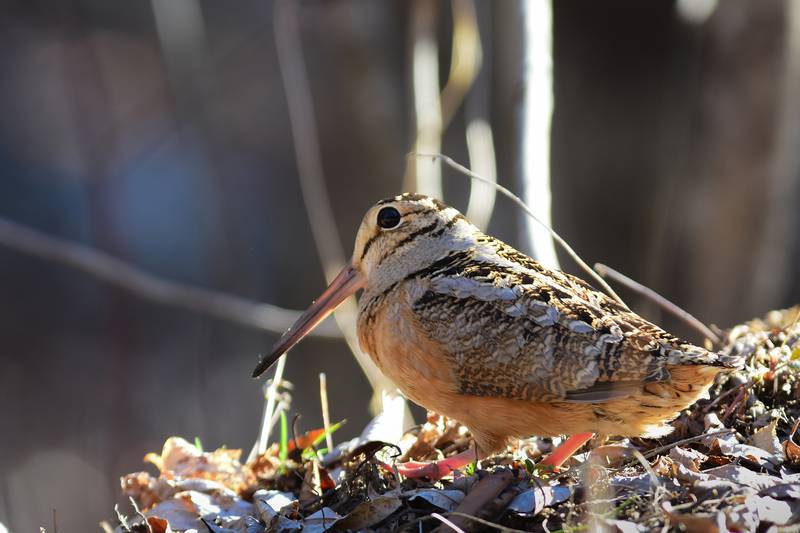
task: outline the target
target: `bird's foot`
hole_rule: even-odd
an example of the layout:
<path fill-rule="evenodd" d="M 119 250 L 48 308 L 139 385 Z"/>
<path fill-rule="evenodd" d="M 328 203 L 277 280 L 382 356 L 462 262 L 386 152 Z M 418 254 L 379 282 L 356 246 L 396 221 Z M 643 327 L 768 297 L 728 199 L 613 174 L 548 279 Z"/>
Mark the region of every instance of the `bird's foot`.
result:
<path fill-rule="evenodd" d="M 423 477 L 435 480 L 451 475 L 454 471 L 463 469 L 470 464 L 476 462 L 476 454 L 475 450 L 467 450 L 456 455 L 437 461 L 409 461 L 395 465 L 398 473 L 407 478 L 421 478 Z M 390 472 L 394 469 L 389 465 L 384 465 Z"/>
<path fill-rule="evenodd" d="M 544 467 L 550 468 L 557 473 L 563 465 L 573 454 L 590 440 L 595 435 L 592 433 L 579 433 L 571 436 L 538 464 Z"/>
<path fill-rule="evenodd" d="M 407 478 L 427 478 L 435 480 L 451 475 L 455 470 L 463 470 L 467 465 L 477 462 L 476 450 L 467 450 L 456 455 L 437 461 L 409 461 L 395 465 L 397 472 Z M 591 433 L 582 433 L 571 436 L 540 462 L 539 466 L 558 472 L 566 461 L 579 449 L 589 441 L 595 435 Z M 394 472 L 392 465 L 382 464 L 388 472 Z"/>

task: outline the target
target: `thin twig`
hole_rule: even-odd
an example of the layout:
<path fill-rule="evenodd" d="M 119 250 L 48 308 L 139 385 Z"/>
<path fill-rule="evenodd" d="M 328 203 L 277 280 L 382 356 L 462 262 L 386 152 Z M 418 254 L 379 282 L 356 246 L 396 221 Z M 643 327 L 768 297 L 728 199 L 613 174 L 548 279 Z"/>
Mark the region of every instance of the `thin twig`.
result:
<path fill-rule="evenodd" d="M 455 511 L 450 511 L 452 512 L 445 513 L 449 516 L 455 516 L 474 521 L 485 526 L 493 528 L 504 533 L 526 533 L 525 530 L 521 530 L 500 525 L 484 519 L 468 514 Z"/>
<path fill-rule="evenodd" d="M 153 533 L 152 527 L 149 522 L 147 518 L 140 509 L 134 498 L 129 496 L 129 500 L 133 508 L 135 513 L 142 519 L 145 526 L 148 532 L 149 533 Z"/>
<path fill-rule="evenodd" d="M 585 263 L 564 239 L 556 232 L 546 224 L 540 220 L 526 204 L 517 196 L 508 189 L 498 184 L 493 182 L 474 172 L 445 155 L 441 154 L 432 154 L 410 153 L 409 156 L 414 157 L 431 158 L 435 160 L 439 159 L 443 161 L 452 168 L 468 176 L 473 179 L 487 184 L 495 188 L 515 203 L 537 222 L 549 231 L 552 236 L 564 249 L 577 264 L 590 276 L 618 303 L 625 308 L 629 310 L 628 306 L 624 302 L 608 284 L 593 270 Z"/>
<path fill-rule="evenodd" d="M 450 528 L 458 533 L 466 533 L 451 521 L 444 517 L 438 513 L 431 513 L 430 516 L 439 520 L 444 524 Z"/>
<path fill-rule="evenodd" d="M 283 374 L 285 367 L 287 354 L 283 354 L 278 360 L 273 378 L 266 387 L 265 394 L 265 406 L 262 414 L 259 435 L 255 445 L 248 456 L 248 462 L 253 461 L 256 457 L 265 453 L 269 443 L 269 439 L 276 420 L 275 416 L 276 412 L 276 401 L 278 394 L 278 388 L 281 384 Z"/>
<path fill-rule="evenodd" d="M 643 454 L 646 459 L 662 453 L 671 449 L 674 447 L 685 444 L 701 440 L 708 437 L 714 437 L 735 432 L 735 430 L 730 428 L 715 432 L 698 435 L 680 440 L 658 448 L 649 451 Z"/>
<path fill-rule="evenodd" d="M 718 396 L 703 409 L 703 413 L 707 413 L 711 411 L 721 400 L 738 391 L 743 388 L 748 389 L 754 385 L 755 381 L 751 379 L 746 382 L 742 384 L 732 388 L 724 392 Z"/>
<path fill-rule="evenodd" d="M 44 233 L 7 219 L 0 218 L 0 244 L 35 257 L 69 266 L 100 279 L 141 298 L 221 319 L 244 326 L 282 334 L 299 318 L 300 312 L 284 309 L 270 304 L 257 302 L 229 294 L 179 283 L 158 278 L 106 253 Z M 341 334 L 333 324 L 324 322 L 309 334 L 326 338 L 342 338 Z"/>
<path fill-rule="evenodd" d="M 723 424 L 727 422 L 727 420 L 739 407 L 742 401 L 745 399 L 746 389 L 740 388 L 739 392 L 735 398 L 728 407 L 721 418 Z M 774 381 L 777 382 L 777 376 L 776 374 Z"/>
<path fill-rule="evenodd" d="M 652 487 L 655 488 L 662 486 L 660 482 L 652 467 L 642 453 L 638 450 L 634 448 L 632 452 L 637 461 L 638 461 L 647 473 L 650 479 Z"/>
<path fill-rule="evenodd" d="M 120 524 L 124 529 L 125 531 L 129 531 L 131 529 L 126 516 L 121 512 L 119 502 L 114 507 L 115 513 Z"/>
<path fill-rule="evenodd" d="M 328 452 L 332 452 L 334 448 L 333 443 L 333 438 L 330 429 L 330 421 L 328 399 L 326 373 L 320 373 L 319 375 L 321 410 L 322 410 L 323 424 Z"/>
<path fill-rule="evenodd" d="M 649 288 L 606 265 L 601 263 L 595 263 L 594 268 L 600 276 L 610 278 L 620 284 L 653 302 L 664 310 L 680 319 L 704 336 L 709 339 L 717 346 L 721 339 L 708 327 L 695 317 L 675 304 Z"/>

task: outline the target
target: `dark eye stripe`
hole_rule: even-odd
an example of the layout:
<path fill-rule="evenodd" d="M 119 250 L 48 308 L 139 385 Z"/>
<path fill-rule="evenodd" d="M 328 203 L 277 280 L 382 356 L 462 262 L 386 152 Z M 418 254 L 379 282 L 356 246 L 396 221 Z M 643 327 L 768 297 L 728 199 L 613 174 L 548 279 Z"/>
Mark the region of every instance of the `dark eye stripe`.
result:
<path fill-rule="evenodd" d="M 439 226 L 440 221 L 437 219 L 432 223 L 410 234 L 400 241 L 387 252 L 378 262 L 378 264 L 382 263 L 387 258 L 394 254 L 401 248 L 408 244 L 418 237 L 436 230 Z"/>
<path fill-rule="evenodd" d="M 374 241 L 381 235 L 380 231 L 379 233 L 377 233 L 368 240 L 364 246 L 360 260 L 360 261 L 363 260 Z"/>

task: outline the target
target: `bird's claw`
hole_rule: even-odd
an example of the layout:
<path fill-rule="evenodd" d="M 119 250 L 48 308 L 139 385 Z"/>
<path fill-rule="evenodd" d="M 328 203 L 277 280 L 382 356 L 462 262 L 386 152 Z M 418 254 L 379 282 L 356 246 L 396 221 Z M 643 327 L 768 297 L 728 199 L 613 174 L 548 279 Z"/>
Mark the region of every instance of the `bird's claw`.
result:
<path fill-rule="evenodd" d="M 454 471 L 460 470 L 475 461 L 475 455 L 474 451 L 469 451 L 436 461 L 409 461 L 397 464 L 393 467 L 384 463 L 383 467 L 390 472 L 394 472 L 396 467 L 397 473 L 407 478 L 427 478 L 433 480 L 437 480 L 453 474 Z"/>

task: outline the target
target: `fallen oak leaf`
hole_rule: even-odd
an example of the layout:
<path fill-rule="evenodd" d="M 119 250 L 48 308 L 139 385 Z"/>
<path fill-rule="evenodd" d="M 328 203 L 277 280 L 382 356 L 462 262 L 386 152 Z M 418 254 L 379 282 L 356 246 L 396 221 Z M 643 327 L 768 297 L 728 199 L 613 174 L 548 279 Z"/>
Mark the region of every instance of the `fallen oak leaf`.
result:
<path fill-rule="evenodd" d="M 416 489 L 418 490 L 409 491 L 402 494 L 403 497 L 407 497 L 409 502 L 424 501 L 433 506 L 441 510 L 448 512 L 454 510 L 459 503 L 464 500 L 465 494 L 461 490 L 449 489 Z"/>
<path fill-rule="evenodd" d="M 145 456 L 144 460 L 153 464 L 160 470 L 160 478 L 168 479 L 189 478 L 200 478 L 214 480 L 237 492 L 253 484 L 255 480 L 251 470 L 240 463 L 241 450 L 222 448 L 209 452 L 202 452 L 193 444 L 179 437 L 170 437 L 165 441 L 161 454 L 150 453 Z"/>
<path fill-rule="evenodd" d="M 305 533 L 321 533 L 329 530 L 335 527 L 343 518 L 327 506 L 301 520 L 302 530 Z M 278 531 L 283 530 L 279 526 Z"/>
<path fill-rule="evenodd" d="M 780 456 L 783 452 L 782 447 L 776 433 L 777 423 L 777 419 L 773 419 L 768 425 L 757 430 L 750 439 L 750 444 L 759 448 L 773 455 Z"/>
<path fill-rule="evenodd" d="M 322 494 L 320 473 L 319 464 L 315 459 L 306 463 L 306 470 L 298 498 L 301 508 L 306 508 L 312 503 L 317 501 Z"/>
<path fill-rule="evenodd" d="M 704 463 L 708 460 L 708 456 L 694 449 L 679 447 L 670 449 L 669 456 L 675 462 L 684 466 L 693 472 L 700 472 L 700 465 Z"/>
<path fill-rule="evenodd" d="M 554 506 L 567 500 L 572 496 L 574 486 L 568 485 L 553 484 L 555 485 L 546 485 L 528 489 L 516 495 L 509 505 L 508 510 L 521 514 L 530 516 L 534 516 L 538 514 L 546 507 Z"/>
<path fill-rule="evenodd" d="M 336 524 L 337 529 L 341 529 L 357 531 L 370 527 L 384 520 L 402 506 L 402 502 L 397 491 L 393 491 L 368 499 L 360 504 Z"/>
<path fill-rule="evenodd" d="M 671 502 L 663 502 L 662 507 L 670 521 L 681 526 L 681 530 L 687 533 L 714 533 L 727 532 L 726 521 L 725 515 L 720 510 L 714 514 L 684 514 L 673 512 Z"/>
<path fill-rule="evenodd" d="M 702 473 L 714 479 L 719 479 L 731 481 L 740 485 L 746 486 L 756 490 L 764 490 L 775 486 L 783 482 L 780 478 L 766 474 L 755 472 L 743 466 L 732 463 L 726 465 L 709 469 Z"/>

